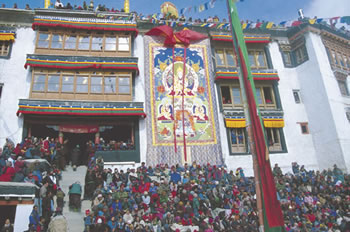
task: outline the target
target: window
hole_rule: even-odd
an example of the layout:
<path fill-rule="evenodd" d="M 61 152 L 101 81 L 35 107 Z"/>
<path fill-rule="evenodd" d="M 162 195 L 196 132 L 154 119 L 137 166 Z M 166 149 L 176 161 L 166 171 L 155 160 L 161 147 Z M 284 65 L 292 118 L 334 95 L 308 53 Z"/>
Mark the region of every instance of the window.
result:
<path fill-rule="evenodd" d="M 61 92 L 66 93 L 74 92 L 74 76 L 69 76 L 63 75 L 62 80 L 62 85 Z"/>
<path fill-rule="evenodd" d="M 2 83 L 0 83 L 0 99 L 1 99 L 3 87 L 5 85 Z"/>
<path fill-rule="evenodd" d="M 266 59 L 265 52 L 261 51 L 248 51 L 248 53 L 250 64 L 252 69 L 267 68 L 267 64 Z"/>
<path fill-rule="evenodd" d="M 340 91 L 343 96 L 349 96 L 349 93 L 347 85 L 346 80 L 341 80 L 339 79 L 337 80 Z"/>
<path fill-rule="evenodd" d="M 46 75 L 39 74 L 35 74 L 37 75 L 34 75 L 33 86 L 32 91 L 35 92 L 43 92 L 45 91 L 46 83 Z"/>
<path fill-rule="evenodd" d="M 118 40 L 118 51 L 129 51 L 130 49 L 129 41 L 129 37 L 119 37 Z"/>
<path fill-rule="evenodd" d="M 78 50 L 89 50 L 90 46 L 90 36 L 79 36 L 78 46 Z"/>
<path fill-rule="evenodd" d="M 50 75 L 48 76 L 48 80 L 47 91 L 50 92 L 59 92 L 60 82 L 60 76 L 58 75 Z"/>
<path fill-rule="evenodd" d="M 116 37 L 106 37 L 105 42 L 105 50 L 108 51 L 116 51 Z"/>
<path fill-rule="evenodd" d="M 350 108 L 348 108 L 344 109 L 346 110 L 346 116 L 348 121 L 350 122 Z M 1 98 L 1 94 L 0 96 Z"/>
<path fill-rule="evenodd" d="M 86 76 L 77 76 L 76 79 L 76 92 L 79 93 L 88 93 L 88 89 L 89 83 L 88 84 L 89 78 Z"/>
<path fill-rule="evenodd" d="M 294 50 L 295 57 L 296 61 L 296 65 L 297 65 L 301 64 L 307 60 L 308 60 L 308 59 L 307 51 L 305 45 L 303 45 L 298 48 Z"/>
<path fill-rule="evenodd" d="M 269 151 L 281 151 L 282 149 L 281 141 L 281 137 L 280 128 L 265 128 L 266 133 L 267 135 Z"/>
<path fill-rule="evenodd" d="M 292 67 L 292 61 L 291 52 L 289 51 L 282 51 L 282 54 L 285 66 L 288 67 Z"/>
<path fill-rule="evenodd" d="M 219 67 L 236 67 L 236 60 L 232 49 L 217 49 L 216 51 L 215 49 L 216 59 L 216 65 Z"/>
<path fill-rule="evenodd" d="M 243 153 L 247 152 L 246 142 L 245 135 L 245 128 L 230 128 L 229 131 L 230 134 L 231 150 L 232 153 Z"/>
<path fill-rule="evenodd" d="M 301 133 L 304 134 L 309 134 L 308 123 L 306 122 L 302 122 L 304 123 L 299 123 L 301 128 Z"/>
<path fill-rule="evenodd" d="M 65 44 L 64 49 L 71 50 L 75 50 L 76 48 L 77 37 L 74 35 L 72 36 L 65 36 Z"/>
<path fill-rule="evenodd" d="M 102 77 L 92 77 L 91 80 L 91 93 L 102 93 Z"/>
<path fill-rule="evenodd" d="M 92 99 L 103 99 L 97 96 L 109 95 L 105 100 L 120 99 L 127 102 L 130 99 L 132 91 L 132 82 L 131 75 L 123 74 L 115 74 L 114 72 L 98 73 L 84 72 L 78 73 L 66 71 L 61 73 L 54 70 L 50 70 L 38 72 L 34 70 L 33 75 L 32 88 L 31 93 L 32 93 L 31 97 L 43 98 L 45 97 L 60 98 L 60 96 L 64 95 L 63 99 L 74 99 L 78 94 L 81 98 L 82 95 L 93 95 Z M 122 95 L 122 97 L 116 97 Z"/>
<path fill-rule="evenodd" d="M 63 47 L 63 36 L 58 34 L 52 34 L 51 44 L 51 48 L 56 49 L 62 49 Z"/>
<path fill-rule="evenodd" d="M 100 51 L 104 50 L 103 49 L 103 37 L 99 36 L 100 37 L 92 37 L 91 48 L 91 50 Z"/>
<path fill-rule="evenodd" d="M 293 90 L 293 94 L 295 102 L 296 103 L 298 104 L 301 103 L 300 92 L 300 90 Z"/>
<path fill-rule="evenodd" d="M 42 48 L 49 48 L 50 34 L 46 33 L 44 33 L 40 32 L 39 35 L 37 45 L 37 47 Z"/>
<path fill-rule="evenodd" d="M 114 77 L 105 77 L 104 80 L 104 93 L 110 94 L 111 93 L 116 93 L 116 78 Z"/>
<path fill-rule="evenodd" d="M 236 107 L 243 107 L 241 91 L 239 86 L 237 85 L 230 85 L 226 86 L 220 86 L 222 98 L 222 103 L 224 107 L 224 108 L 229 107 L 229 108 Z"/>
<path fill-rule="evenodd" d="M 228 86 L 221 86 L 222 104 L 223 102 L 224 106 L 226 104 L 232 104 L 231 97 L 230 87 Z"/>
<path fill-rule="evenodd" d="M 42 49 L 69 50 L 76 50 L 85 52 L 84 55 L 88 51 L 97 52 L 95 51 L 106 52 L 120 52 L 124 54 L 131 50 L 130 39 L 130 35 L 115 35 L 114 32 L 107 32 L 99 34 L 90 34 L 86 32 L 84 33 L 78 34 L 74 31 L 69 32 L 69 31 L 54 32 L 40 31 L 38 35 L 36 48 Z"/>
<path fill-rule="evenodd" d="M 272 87 L 268 86 L 263 86 L 259 87 L 256 87 L 256 91 L 257 101 L 259 105 L 260 108 L 275 108 L 276 106 L 275 98 L 274 95 Z"/>
<path fill-rule="evenodd" d="M 9 55 L 10 45 L 11 44 L 10 41 L 0 41 L 0 56 L 7 56 Z"/>
<path fill-rule="evenodd" d="M 119 77 L 118 80 L 118 93 L 121 94 L 130 94 L 130 78 L 128 77 Z"/>

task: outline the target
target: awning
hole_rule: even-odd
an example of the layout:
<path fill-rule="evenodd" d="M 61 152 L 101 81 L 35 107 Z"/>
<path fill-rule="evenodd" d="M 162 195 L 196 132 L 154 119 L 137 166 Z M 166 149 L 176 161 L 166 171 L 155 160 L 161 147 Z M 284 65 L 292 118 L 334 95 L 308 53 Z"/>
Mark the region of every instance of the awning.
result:
<path fill-rule="evenodd" d="M 34 21 L 32 25 L 33 30 L 35 30 L 39 27 L 51 27 L 58 28 L 56 27 L 79 29 L 107 31 L 121 31 L 134 32 L 136 37 L 138 33 L 136 21 L 128 20 L 102 19 L 98 18 L 81 18 L 65 17 L 43 16 L 35 16 Z"/>
<path fill-rule="evenodd" d="M 229 128 L 245 128 L 246 126 L 245 118 L 243 117 L 237 117 L 233 118 L 225 118 L 226 127 Z"/>
<path fill-rule="evenodd" d="M 94 57 L 72 56 L 64 56 L 42 55 L 36 55 L 28 54 L 27 57 L 26 62 L 24 66 L 26 69 L 28 66 L 35 67 L 47 68 L 68 69 L 72 70 L 77 69 L 108 69 L 125 70 L 129 70 L 134 71 L 138 73 L 138 57 Z"/>
<path fill-rule="evenodd" d="M 0 31 L 0 41 L 14 41 L 15 39 L 15 32 L 12 32 Z"/>
<path fill-rule="evenodd" d="M 278 74 L 276 70 L 262 70 L 264 71 L 256 72 L 252 72 L 253 78 L 255 80 L 280 80 Z M 216 74 L 216 80 L 221 79 L 226 79 L 237 80 L 239 79 L 238 72 L 236 71 L 217 71 Z"/>
<path fill-rule="evenodd" d="M 246 43 L 269 43 L 270 41 L 270 36 L 264 35 L 245 35 L 244 38 Z M 215 41 L 232 42 L 232 36 L 228 34 L 218 34 L 212 33 L 211 36 L 212 40 Z"/>
<path fill-rule="evenodd" d="M 282 118 L 275 117 L 277 118 L 265 118 L 263 119 L 264 123 L 264 127 L 269 128 L 283 128 L 284 126 L 284 119 Z"/>
<path fill-rule="evenodd" d="M 112 103 L 108 102 L 88 102 L 66 101 L 59 101 L 29 100 L 20 100 L 19 108 L 17 112 L 17 117 L 19 114 L 38 115 L 69 115 L 92 116 L 137 116 L 146 117 L 143 106 L 143 102 L 116 102 Z"/>
<path fill-rule="evenodd" d="M 283 128 L 284 126 L 284 119 L 281 117 L 263 117 L 263 119 L 264 127 L 269 128 Z M 226 127 L 229 128 L 245 128 L 246 126 L 246 122 L 244 117 L 229 117 L 225 118 Z"/>

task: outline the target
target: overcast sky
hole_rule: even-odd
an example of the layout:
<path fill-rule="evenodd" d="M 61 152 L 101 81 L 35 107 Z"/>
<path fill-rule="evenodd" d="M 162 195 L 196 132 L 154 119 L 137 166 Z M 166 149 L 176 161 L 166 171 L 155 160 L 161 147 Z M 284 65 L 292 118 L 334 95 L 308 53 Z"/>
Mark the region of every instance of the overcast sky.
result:
<path fill-rule="evenodd" d="M 322 17 L 350 16 L 350 0 L 245 0 L 242 2 L 237 2 L 240 18 L 254 20 L 259 19 L 267 21 L 271 21 L 277 23 L 288 20 L 294 20 L 298 18 L 297 10 L 303 7 L 305 15 L 311 17 L 315 16 Z M 141 12 L 146 15 L 160 12 L 160 5 L 166 0 L 130 0 L 130 7 L 131 11 Z M 228 18 L 227 15 L 226 0 L 216 0 L 215 7 L 199 13 L 190 12 L 185 14 L 186 17 L 203 18 L 216 15 L 220 18 Z M 7 7 L 12 7 L 14 3 L 18 4 L 19 8 L 24 8 L 27 2 L 33 8 L 42 8 L 44 5 L 44 0 L 0 0 L 0 4 L 5 3 Z M 172 0 L 179 10 L 186 7 L 200 6 L 199 5 L 209 1 L 210 0 Z M 123 8 L 124 0 L 94 0 L 95 6 L 98 4 L 105 4 L 109 9 L 113 7 L 119 9 Z M 84 0 L 60 0 L 65 4 L 69 2 L 73 5 L 82 5 Z M 57 0 L 51 0 L 53 3 Z M 89 4 L 90 0 L 86 0 Z"/>

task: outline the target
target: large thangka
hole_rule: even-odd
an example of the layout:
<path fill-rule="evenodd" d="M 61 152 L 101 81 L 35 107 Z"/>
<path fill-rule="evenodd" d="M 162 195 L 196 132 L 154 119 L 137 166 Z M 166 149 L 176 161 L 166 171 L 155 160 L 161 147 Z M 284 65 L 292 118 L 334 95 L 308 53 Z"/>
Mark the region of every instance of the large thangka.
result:
<path fill-rule="evenodd" d="M 222 164 L 220 141 L 217 136 L 218 134 L 218 127 L 214 86 L 211 69 L 211 63 L 208 59 L 208 40 L 193 44 L 186 48 L 186 55 L 183 46 L 177 45 L 173 48 L 164 47 L 162 39 L 158 37 L 145 36 L 145 47 L 146 91 L 147 121 L 147 142 L 148 146 L 147 151 L 147 163 L 152 164 L 163 163 L 172 164 L 195 161 L 201 163 Z M 185 135 L 186 152 L 184 152 L 184 137 Z"/>

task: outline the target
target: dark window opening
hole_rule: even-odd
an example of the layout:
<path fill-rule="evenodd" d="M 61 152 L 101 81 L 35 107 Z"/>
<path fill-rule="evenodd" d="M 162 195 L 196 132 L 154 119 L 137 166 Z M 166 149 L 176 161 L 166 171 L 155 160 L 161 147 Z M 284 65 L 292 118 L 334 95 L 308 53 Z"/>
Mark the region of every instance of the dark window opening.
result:
<path fill-rule="evenodd" d="M 293 90 L 293 94 L 295 102 L 296 104 L 297 102 L 297 104 L 301 102 L 300 95 L 300 91 L 298 90 Z"/>
<path fill-rule="evenodd" d="M 301 129 L 302 134 L 309 134 L 308 123 L 300 123 Z"/>
<path fill-rule="evenodd" d="M 225 104 L 230 104 L 232 103 L 231 98 L 231 92 L 229 87 L 227 86 L 222 86 L 221 89 L 222 99 L 222 103 Z"/>
<path fill-rule="evenodd" d="M 273 99 L 271 91 L 271 88 L 269 87 L 263 87 L 263 90 L 266 104 L 273 104 Z"/>

